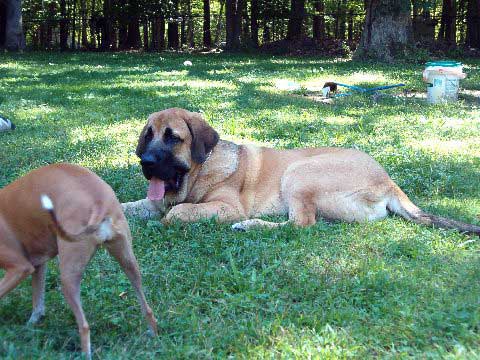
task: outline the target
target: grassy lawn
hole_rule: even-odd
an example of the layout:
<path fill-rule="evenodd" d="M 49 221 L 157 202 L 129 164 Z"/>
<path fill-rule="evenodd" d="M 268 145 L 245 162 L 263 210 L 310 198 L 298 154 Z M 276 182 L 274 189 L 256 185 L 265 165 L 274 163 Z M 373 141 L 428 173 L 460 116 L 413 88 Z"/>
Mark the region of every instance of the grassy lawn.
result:
<path fill-rule="evenodd" d="M 186 358 L 335 358 L 364 357 L 480 358 L 480 244 L 459 233 L 417 226 L 395 217 L 369 224 L 320 223 L 306 229 L 287 228 L 237 233 L 212 221 L 188 225 L 161 226 L 158 222 L 129 219 L 148 299 L 159 321 L 160 337 L 149 338 L 130 285 L 116 263 L 101 249 L 90 265 L 83 282 L 82 299 L 91 326 L 94 355 L 101 359 Z M 34 168 L 57 161 L 69 161 L 93 169 L 113 187 L 121 201 L 131 201 L 146 197 L 146 184 L 134 153 L 137 137 L 149 113 L 174 106 L 201 112 L 225 139 L 284 148 L 322 146 L 356 147 L 374 156 L 417 204 L 431 212 L 478 224 L 480 211 L 480 101 L 470 94 L 480 90 L 479 60 L 464 60 L 468 76 L 460 85 L 470 91 L 454 104 L 429 106 L 420 98 L 350 96 L 325 104 L 277 90 L 274 85 L 277 79 L 293 79 L 308 87 L 329 80 L 359 85 L 375 85 L 404 82 L 410 90 L 425 91 L 421 78 L 422 65 L 376 65 L 329 59 L 215 55 L 101 54 L 42 54 L 0 55 L 0 113 L 17 123 L 17 131 L 0 134 L 0 188 Z M 74 317 L 62 298 L 56 260 L 51 262 L 47 279 L 47 317 L 36 327 L 25 326 L 31 310 L 31 288 L 28 280 L 0 301 L 0 358 L 70 358 L 79 356 L 79 342 Z M 184 60 L 192 60 L 193 67 L 183 67 Z M 401 93 L 397 89 L 383 94 Z"/>

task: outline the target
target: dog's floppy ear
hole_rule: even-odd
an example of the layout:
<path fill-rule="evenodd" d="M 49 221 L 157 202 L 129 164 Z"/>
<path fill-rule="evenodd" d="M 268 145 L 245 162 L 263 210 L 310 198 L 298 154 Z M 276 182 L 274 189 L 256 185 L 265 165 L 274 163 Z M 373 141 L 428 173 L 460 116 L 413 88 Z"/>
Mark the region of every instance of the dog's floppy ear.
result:
<path fill-rule="evenodd" d="M 141 157 L 144 152 L 145 152 L 146 148 L 146 141 L 145 136 L 149 126 L 148 122 L 144 127 L 140 134 L 136 149 L 136 152 L 135 152 L 138 157 Z"/>
<path fill-rule="evenodd" d="M 191 150 L 192 158 L 196 163 L 201 164 L 205 162 L 207 157 L 207 154 L 215 147 L 219 140 L 219 135 L 198 113 L 189 112 L 185 120 L 185 121 L 191 133 L 192 137 Z"/>

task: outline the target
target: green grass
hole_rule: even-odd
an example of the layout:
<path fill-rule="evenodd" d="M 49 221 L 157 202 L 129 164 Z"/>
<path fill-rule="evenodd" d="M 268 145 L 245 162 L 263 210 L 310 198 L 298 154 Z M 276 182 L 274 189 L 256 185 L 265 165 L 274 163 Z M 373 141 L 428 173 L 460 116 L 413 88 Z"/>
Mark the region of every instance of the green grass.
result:
<path fill-rule="evenodd" d="M 320 223 L 307 229 L 286 228 L 237 233 L 212 221 L 164 228 L 158 222 L 129 219 L 149 301 L 159 321 L 160 336 L 149 338 L 131 288 L 125 276 L 102 249 L 92 261 L 83 282 L 82 299 L 91 328 L 95 356 L 102 359 L 187 358 L 364 358 L 369 357 L 480 358 L 480 244 L 459 233 L 421 227 L 395 217 L 369 224 Z M 121 201 L 133 201 L 145 196 L 146 185 L 134 153 L 136 139 L 149 113 L 174 106 L 202 112 L 224 138 L 285 148 L 329 145 L 361 148 L 376 158 L 416 203 L 431 212 L 478 224 L 480 211 L 480 100 L 468 94 L 455 104 L 429 106 L 421 99 L 386 96 L 375 100 L 366 96 L 351 96 L 326 105 L 276 90 L 273 85 L 278 78 L 296 80 L 306 87 L 330 80 L 362 85 L 404 82 L 410 90 L 425 91 L 421 78 L 422 65 L 377 65 L 330 59 L 211 55 L 71 54 L 42 53 L 17 55 L 0 54 L 0 112 L 18 124 L 17 131 L 0 134 L 0 187 L 38 166 L 59 161 L 69 161 L 93 169 L 113 187 Z M 25 327 L 31 308 L 31 288 L 28 280 L 0 301 L 0 358 L 78 358 L 79 342 L 74 318 L 62 297 L 56 260 L 51 262 L 47 282 L 47 317 L 38 327 Z M 480 90 L 479 60 L 466 60 L 468 77 L 461 84 L 466 90 Z M 182 66 L 186 59 L 193 61 L 193 67 Z"/>

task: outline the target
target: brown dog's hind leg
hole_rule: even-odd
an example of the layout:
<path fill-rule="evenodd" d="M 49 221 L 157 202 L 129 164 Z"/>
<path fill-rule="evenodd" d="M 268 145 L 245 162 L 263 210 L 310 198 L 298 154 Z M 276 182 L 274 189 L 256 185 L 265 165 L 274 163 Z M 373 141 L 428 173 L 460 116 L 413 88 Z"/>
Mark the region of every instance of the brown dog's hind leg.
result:
<path fill-rule="evenodd" d="M 80 298 L 80 285 L 85 268 L 88 263 L 95 252 L 97 247 L 96 243 L 92 241 L 68 242 L 59 238 L 58 243 L 59 251 L 60 265 L 62 288 L 65 298 L 74 313 L 80 334 L 82 351 L 86 355 L 87 359 L 91 359 L 91 354 L 90 331 L 89 326 L 84 314 Z"/>
<path fill-rule="evenodd" d="M 35 271 L 32 275 L 32 296 L 33 310 L 30 318 L 27 324 L 36 324 L 45 314 L 45 291 L 46 269 L 46 262 L 36 267 Z"/>
<path fill-rule="evenodd" d="M 24 256 L 20 254 L 16 251 L 12 251 L 5 247 L 0 246 L 0 265 L 7 270 L 4 276 L 0 281 L 0 299 L 13 289 L 24 279 L 29 275 L 33 273 L 35 269 L 32 265 Z"/>
<path fill-rule="evenodd" d="M 266 221 L 258 218 L 250 219 L 239 222 L 232 225 L 232 230 L 242 231 L 246 231 L 250 229 L 262 227 L 271 229 L 281 227 L 291 222 L 298 226 L 307 226 L 315 224 L 316 220 L 316 206 L 311 198 L 307 196 L 301 195 L 291 199 L 288 204 L 289 208 L 289 220 L 284 222 L 279 223 Z"/>
<path fill-rule="evenodd" d="M 111 240 L 106 242 L 105 246 L 107 250 L 118 262 L 130 281 L 136 293 L 143 314 L 148 322 L 150 331 L 153 335 L 157 335 L 157 322 L 150 307 L 147 302 L 142 287 L 142 280 L 138 265 L 132 249 L 130 233 L 129 231 L 125 230 L 125 232 L 120 233 Z"/>
<path fill-rule="evenodd" d="M 312 198 L 313 194 L 299 194 L 291 199 L 290 200 L 288 205 L 289 207 L 289 220 L 293 222 L 296 226 L 308 226 L 316 224 L 316 211 L 317 213 L 316 205 Z"/>

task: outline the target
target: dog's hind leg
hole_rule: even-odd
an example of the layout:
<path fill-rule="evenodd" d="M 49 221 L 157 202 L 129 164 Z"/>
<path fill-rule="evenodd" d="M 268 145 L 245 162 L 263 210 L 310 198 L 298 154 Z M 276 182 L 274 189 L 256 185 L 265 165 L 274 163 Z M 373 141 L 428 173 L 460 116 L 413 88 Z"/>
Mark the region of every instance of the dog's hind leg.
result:
<path fill-rule="evenodd" d="M 80 298 L 80 285 L 84 271 L 86 266 L 97 249 L 97 242 L 89 241 L 68 242 L 59 238 L 58 242 L 62 288 L 63 293 L 67 302 L 74 313 L 80 334 L 82 351 L 86 354 L 87 359 L 91 359 L 91 354 L 90 331 L 89 326 L 84 314 Z"/>
<path fill-rule="evenodd" d="M 314 201 L 314 194 L 309 192 L 304 193 L 299 193 L 292 196 L 288 203 L 289 211 L 289 220 L 293 222 L 296 226 L 307 226 L 315 224 L 316 220 L 317 207 Z"/>
<path fill-rule="evenodd" d="M 30 318 L 27 324 L 34 324 L 38 322 L 45 314 L 45 291 L 46 269 L 46 262 L 36 267 L 35 271 L 32 275 L 32 296 L 33 310 Z"/>
<path fill-rule="evenodd" d="M 279 223 L 266 221 L 259 219 L 250 219 L 236 223 L 232 225 L 232 230 L 245 231 L 255 228 L 262 227 L 271 229 L 281 227 L 289 223 L 292 223 L 298 226 L 307 226 L 315 224 L 316 220 L 316 205 L 311 195 L 309 194 L 301 194 L 301 193 L 290 198 L 288 202 L 289 212 L 289 220 Z"/>
<path fill-rule="evenodd" d="M 104 243 L 107 250 L 118 262 L 130 281 L 135 291 L 143 313 L 149 325 L 149 329 L 153 336 L 157 334 L 157 322 L 152 311 L 147 302 L 142 287 L 142 280 L 137 261 L 134 255 L 131 243 L 131 237 L 130 232 L 128 229 L 128 225 L 125 225 L 120 233 L 119 233 L 111 240 Z"/>

